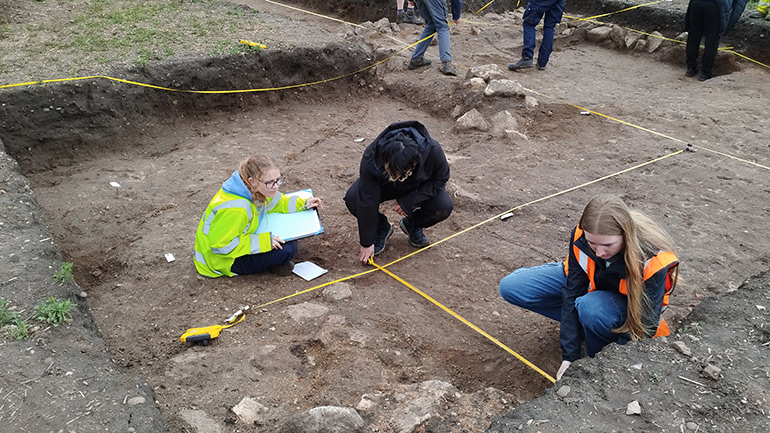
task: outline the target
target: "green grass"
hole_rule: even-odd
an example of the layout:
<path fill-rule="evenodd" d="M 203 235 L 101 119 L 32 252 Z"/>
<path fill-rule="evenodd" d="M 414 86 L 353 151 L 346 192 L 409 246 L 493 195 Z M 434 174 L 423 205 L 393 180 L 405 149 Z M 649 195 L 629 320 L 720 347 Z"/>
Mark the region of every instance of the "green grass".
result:
<path fill-rule="evenodd" d="M 73 262 L 63 262 L 60 269 L 53 274 L 53 280 L 61 285 L 72 282 L 74 281 L 74 277 L 72 269 Z"/>
<path fill-rule="evenodd" d="M 71 316 L 70 309 L 73 305 L 69 299 L 61 301 L 51 296 L 36 307 L 36 318 L 41 321 L 46 322 L 54 326 L 57 326 L 67 321 Z"/>
<path fill-rule="evenodd" d="M 8 306 L 9 302 L 7 300 L 0 298 L 0 328 L 5 328 L 6 337 L 17 340 L 26 340 L 29 336 L 29 327 L 26 321 L 19 317 L 17 313 L 9 309 Z"/>
<path fill-rule="evenodd" d="M 220 0 L 149 0 L 138 2 L 131 0 L 70 0 L 46 1 L 28 0 L 26 10 L 38 9 L 45 17 L 43 22 L 0 23 L 0 51 L 14 47 L 23 46 L 25 66 L 24 75 L 39 75 L 36 69 L 51 70 L 58 65 L 61 71 L 74 69 L 82 72 L 69 75 L 75 76 L 90 73 L 101 66 L 113 64 L 146 66 L 148 62 L 169 58 L 180 52 L 194 52 L 200 55 L 236 51 L 229 47 L 223 52 L 217 42 L 226 37 L 236 44 L 240 38 L 253 37 L 253 19 L 259 12 Z M 17 66 L 7 68 L 1 65 L 12 72 Z"/>

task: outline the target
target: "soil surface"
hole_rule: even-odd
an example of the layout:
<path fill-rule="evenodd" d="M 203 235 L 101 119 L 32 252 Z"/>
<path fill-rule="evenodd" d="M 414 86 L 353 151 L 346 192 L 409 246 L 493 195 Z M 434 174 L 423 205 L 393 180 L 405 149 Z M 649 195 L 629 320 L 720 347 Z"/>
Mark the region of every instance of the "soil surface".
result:
<path fill-rule="evenodd" d="M 768 307 L 770 214 L 770 150 L 763 125 L 769 105 L 768 69 L 728 53 L 720 53 L 716 78 L 703 82 L 684 77 L 682 45 L 668 40 L 655 50 L 618 48 L 610 39 L 593 42 L 586 34 L 595 25 L 564 20 L 547 70 L 508 71 L 506 65 L 520 56 L 521 12 L 471 14 L 452 29 L 452 54 L 462 74 L 453 78 L 439 74 L 436 46 L 428 49 L 435 66 L 409 71 L 407 45 L 418 39 L 419 26 L 353 26 L 263 1 L 245 0 L 238 4 L 258 9 L 273 39 L 288 47 L 221 58 L 185 57 L 113 73 L 121 78 L 173 89 L 214 90 L 292 87 L 264 92 L 209 94 L 170 92 L 101 79 L 0 90 L 0 138 L 5 146 L 0 180 L 1 296 L 26 317 L 46 296 L 69 297 L 78 304 L 69 323 L 55 328 L 37 324 L 29 340 L 0 343 L 0 421 L 18 431 L 119 431 L 158 432 L 315 431 L 300 416 L 320 406 L 356 408 L 367 432 L 648 431 L 742 432 L 770 427 L 770 365 Z M 557 323 L 505 303 L 496 291 L 499 280 L 514 269 L 564 259 L 569 233 L 589 197 L 614 192 L 661 223 L 677 242 L 682 279 L 664 316 L 677 332 L 668 338 L 608 347 L 594 359 L 578 360 L 559 383 L 549 381 L 561 362 Z M 310 260 L 329 272 L 315 280 L 267 275 L 212 279 L 198 276 L 191 260 L 195 229 L 206 204 L 242 158 L 255 153 L 272 154 L 287 177 L 284 193 L 309 187 L 324 200 L 324 234 L 302 240 L 296 261 Z M 357 263 L 357 229 L 341 198 L 357 176 L 361 152 L 390 122 L 420 120 L 443 146 L 453 171 L 448 187 L 456 208 L 448 220 L 425 231 L 435 244 L 416 254 L 398 228 L 377 263 L 512 349 L 514 356 L 394 278 Z M 526 90 L 524 96 L 487 96 L 464 76 L 474 67 L 494 64 Z M 245 319 L 206 346 L 181 343 L 179 338 L 188 328 L 218 324 L 244 305 L 252 306 Z M 459 128 L 457 118 L 474 108 L 493 126 L 486 130 Z M 75 284 L 57 286 L 50 278 L 64 260 L 74 262 Z M 655 22 L 639 20 L 638 31 L 664 31 Z M 514 119 L 502 130 L 494 120 L 507 111 Z M 385 203 L 382 209 L 396 225 L 399 217 Z M 635 400 L 642 412 L 627 415 Z M 510 210 L 515 215 L 504 221 L 496 217 Z M 384 58 L 389 61 L 353 74 Z M 340 80 L 297 87 L 335 77 Z"/>

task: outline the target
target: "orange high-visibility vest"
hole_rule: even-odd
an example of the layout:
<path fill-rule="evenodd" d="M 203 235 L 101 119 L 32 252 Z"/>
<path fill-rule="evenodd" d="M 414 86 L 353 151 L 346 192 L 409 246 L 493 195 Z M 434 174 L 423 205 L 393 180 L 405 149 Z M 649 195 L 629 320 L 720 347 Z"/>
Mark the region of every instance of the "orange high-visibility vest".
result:
<path fill-rule="evenodd" d="M 644 262 L 643 279 L 645 282 L 658 272 L 664 269 L 668 269 L 665 284 L 665 291 L 663 299 L 661 312 L 665 311 L 669 303 L 669 297 L 674 288 L 672 275 L 675 271 L 679 263 L 675 253 L 668 251 L 661 251 L 657 254 Z M 588 292 L 596 290 L 596 284 L 594 278 L 595 269 L 596 265 L 594 260 L 579 248 L 575 243 L 583 235 L 583 230 L 578 227 L 576 227 L 572 243 L 573 252 L 581 267 L 587 275 L 590 283 Z M 659 325 L 655 335 L 652 337 L 667 336 L 670 334 L 670 329 L 662 316 Z M 621 279 L 619 282 L 618 292 L 627 296 L 627 286 L 626 279 Z M 564 263 L 565 274 L 568 274 L 568 265 L 569 257 Z"/>

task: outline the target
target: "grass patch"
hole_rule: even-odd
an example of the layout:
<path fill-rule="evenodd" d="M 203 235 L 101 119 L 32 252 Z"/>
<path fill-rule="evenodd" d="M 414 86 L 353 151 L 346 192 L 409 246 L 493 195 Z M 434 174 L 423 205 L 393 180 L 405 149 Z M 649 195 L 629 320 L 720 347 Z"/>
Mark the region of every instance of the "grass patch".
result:
<path fill-rule="evenodd" d="M 57 326 L 69 320 L 71 316 L 70 311 L 71 306 L 75 305 L 69 299 L 61 301 L 51 296 L 36 307 L 36 319 L 42 321 L 47 322 L 53 326 Z"/>
<path fill-rule="evenodd" d="M 0 298 L 0 329 L 1 327 L 7 338 L 18 340 L 26 340 L 29 336 L 29 326 L 26 321 L 19 317 L 17 313 L 9 309 L 9 303 L 7 300 Z"/>
<path fill-rule="evenodd" d="M 234 47 L 240 38 L 254 38 L 254 20 L 259 13 L 251 8 L 240 6 L 221 0 L 147 0 L 140 2 L 132 0 L 72 0 L 46 1 L 26 0 L 16 5 L 20 16 L 29 16 L 31 20 L 16 22 L 0 22 L 0 51 L 10 53 L 0 67 L 9 72 L 12 82 L 32 81 L 30 77 L 61 78 L 64 73 L 75 76 L 107 73 L 106 66 L 121 67 L 133 65 L 145 66 L 148 62 L 172 57 L 181 52 L 202 56 L 238 52 Z M 234 44 L 223 51 L 219 41 L 226 39 Z"/>
<path fill-rule="evenodd" d="M 61 285 L 72 282 L 74 281 L 74 277 L 72 269 L 73 262 L 63 262 L 60 269 L 53 274 L 53 280 Z"/>

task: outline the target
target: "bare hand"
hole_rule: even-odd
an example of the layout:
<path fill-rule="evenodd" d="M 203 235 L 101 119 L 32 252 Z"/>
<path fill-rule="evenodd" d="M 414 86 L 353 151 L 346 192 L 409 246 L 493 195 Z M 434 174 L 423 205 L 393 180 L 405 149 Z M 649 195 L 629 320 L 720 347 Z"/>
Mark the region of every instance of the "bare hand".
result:
<path fill-rule="evenodd" d="M 374 245 L 372 245 L 368 247 L 360 247 L 359 256 L 359 261 L 364 264 L 367 264 L 369 261 L 369 259 L 374 257 Z"/>
<path fill-rule="evenodd" d="M 563 375 L 571 364 L 571 363 L 572 362 L 564 360 L 566 361 L 562 361 L 562 363 L 559 368 L 556 375 L 556 380 L 560 380 L 561 379 Z"/>
<path fill-rule="evenodd" d="M 277 236 L 273 236 L 272 239 L 272 248 L 275 249 L 282 249 L 282 244 L 286 242 Z"/>
<path fill-rule="evenodd" d="M 405 211 L 403 211 L 403 210 L 397 202 L 396 202 L 393 207 L 392 209 L 397 213 L 402 216 L 406 217 L 407 215 Z"/>
<path fill-rule="evenodd" d="M 322 205 L 321 198 L 319 197 L 312 197 L 308 199 L 307 199 L 305 203 L 305 208 L 309 209 L 313 208 L 317 208 L 318 210 L 322 210 Z"/>

